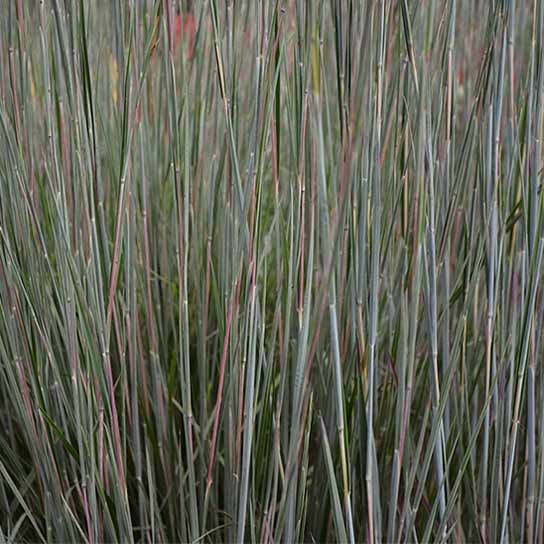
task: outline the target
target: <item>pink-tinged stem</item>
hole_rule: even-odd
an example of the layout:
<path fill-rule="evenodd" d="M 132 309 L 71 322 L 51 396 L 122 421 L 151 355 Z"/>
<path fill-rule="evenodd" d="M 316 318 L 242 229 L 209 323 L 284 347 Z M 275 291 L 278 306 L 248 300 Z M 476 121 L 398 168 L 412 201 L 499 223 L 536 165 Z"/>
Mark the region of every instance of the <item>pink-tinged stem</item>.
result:
<path fill-rule="evenodd" d="M 220 377 L 218 394 L 216 402 L 215 413 L 210 456 L 210 461 L 207 478 L 207 494 L 211 486 L 212 482 L 211 476 L 213 468 L 218 429 L 220 411 L 226 363 L 233 313 L 235 304 L 239 304 L 241 280 L 241 268 L 238 277 L 236 293 L 231 302 L 227 319 L 225 335 L 220 366 Z"/>
<path fill-rule="evenodd" d="M 125 481 L 121 450 L 121 443 L 117 409 L 116 405 L 112 370 L 111 367 L 111 362 L 109 352 L 106 358 L 106 371 L 108 382 L 112 415 L 115 444 L 115 448 L 120 482 L 120 486 L 123 492 L 126 493 Z"/>
<path fill-rule="evenodd" d="M 242 423 L 243 417 L 244 394 L 245 372 L 245 368 L 242 364 L 241 373 L 241 377 L 238 397 L 239 395 L 239 406 L 237 422 L 236 457 L 236 472 L 238 475 L 240 466 L 241 446 Z M 242 265 L 240 268 L 238 286 L 236 297 L 236 307 L 239 308 L 241 291 L 242 275 Z"/>
<path fill-rule="evenodd" d="M 11 46 L 9 49 L 9 59 L 11 82 L 12 96 L 13 102 L 13 106 L 15 117 L 15 122 L 17 138 L 19 141 L 21 137 L 20 119 L 17 94 L 15 74 L 14 50 Z"/>
<path fill-rule="evenodd" d="M 139 369 L 141 374 L 143 393 L 144 408 L 147 419 L 149 420 L 150 415 L 148 386 L 147 381 L 147 377 L 145 369 L 145 361 L 142 355 L 139 359 Z M 139 314 L 140 313 L 136 312 L 136 330 L 139 353 L 142 354 L 144 353 L 140 324 Z"/>
<path fill-rule="evenodd" d="M 119 197 L 119 204 L 117 214 L 113 257 L 111 268 L 108 303 L 106 324 L 107 334 L 107 339 L 109 339 L 114 302 L 114 298 L 117 285 L 119 267 L 121 230 L 123 211 L 123 207 L 125 199 L 125 180 L 124 177 L 121 181 L 121 191 Z"/>
<path fill-rule="evenodd" d="M 219 388 L 216 402 L 214 422 L 210 455 L 210 460 L 207 477 L 207 493 L 210 488 L 212 483 L 212 474 L 217 436 L 223 388 L 225 369 L 229 343 L 234 303 L 234 297 L 230 305 L 227 319 L 225 336 L 224 338 L 220 369 L 220 373 Z"/>

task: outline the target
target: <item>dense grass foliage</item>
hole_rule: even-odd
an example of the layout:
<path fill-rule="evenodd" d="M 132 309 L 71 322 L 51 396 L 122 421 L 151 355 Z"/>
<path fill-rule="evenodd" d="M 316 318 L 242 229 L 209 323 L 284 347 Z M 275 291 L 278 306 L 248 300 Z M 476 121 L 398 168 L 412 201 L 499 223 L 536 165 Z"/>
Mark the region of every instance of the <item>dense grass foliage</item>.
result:
<path fill-rule="evenodd" d="M 436 541 L 544 542 L 544 507 L 543 236 L 544 4 L 537 0 L 311 0 L 5 0 L 0 8 L 0 542 Z"/>

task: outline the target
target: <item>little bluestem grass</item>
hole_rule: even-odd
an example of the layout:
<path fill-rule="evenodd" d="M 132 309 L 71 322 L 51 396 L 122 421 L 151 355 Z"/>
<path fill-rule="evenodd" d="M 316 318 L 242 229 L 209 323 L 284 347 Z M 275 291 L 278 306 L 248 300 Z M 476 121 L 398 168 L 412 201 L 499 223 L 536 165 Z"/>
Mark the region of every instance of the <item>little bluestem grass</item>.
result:
<path fill-rule="evenodd" d="M 111 0 L 14 0 L 0 3 L 0 542 L 354 542 L 544 542 L 544 347 L 543 250 L 544 7 L 542 2 L 446 0 L 357 2 L 353 0 Z"/>

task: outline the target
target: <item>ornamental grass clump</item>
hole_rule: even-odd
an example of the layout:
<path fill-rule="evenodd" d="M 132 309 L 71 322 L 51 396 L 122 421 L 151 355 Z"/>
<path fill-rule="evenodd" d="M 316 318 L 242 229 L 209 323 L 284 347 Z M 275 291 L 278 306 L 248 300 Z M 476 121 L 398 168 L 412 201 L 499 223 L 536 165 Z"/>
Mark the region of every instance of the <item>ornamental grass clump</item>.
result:
<path fill-rule="evenodd" d="M 543 249 L 544 4 L 540 2 L 449 0 L 356 2 L 352 0 L 128 0 L 15 0 L 0 3 L 0 534 L 0 542 L 542 542 L 544 538 L 544 347 Z"/>

